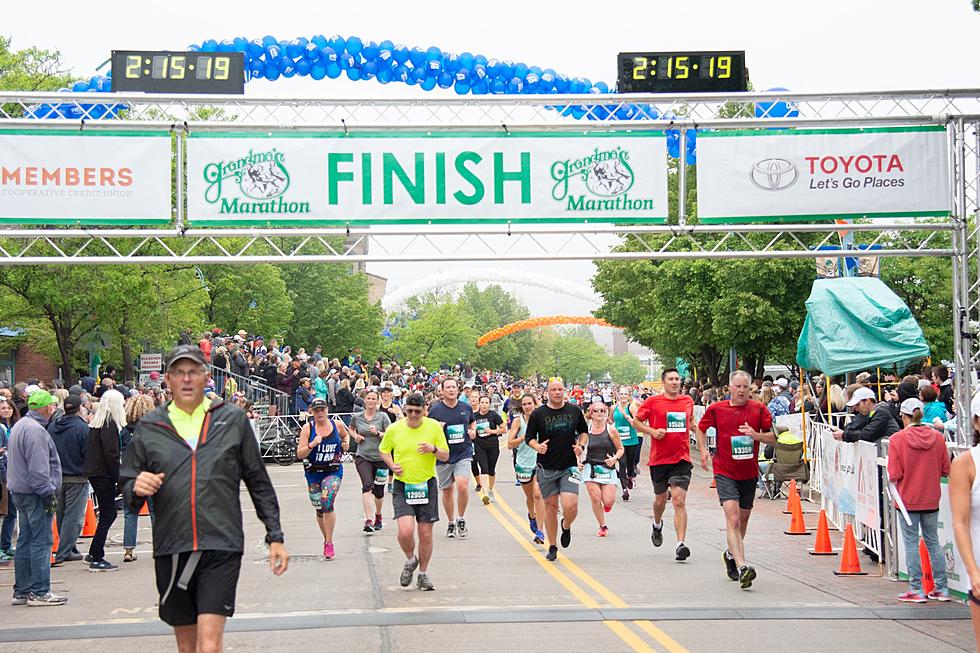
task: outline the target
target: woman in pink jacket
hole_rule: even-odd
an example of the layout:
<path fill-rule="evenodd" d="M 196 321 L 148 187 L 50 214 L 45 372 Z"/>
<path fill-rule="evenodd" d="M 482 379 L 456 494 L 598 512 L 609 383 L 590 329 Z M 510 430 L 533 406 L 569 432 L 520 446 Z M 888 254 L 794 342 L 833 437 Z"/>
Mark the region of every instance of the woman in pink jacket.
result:
<path fill-rule="evenodd" d="M 909 398 L 902 402 L 900 409 L 904 428 L 891 436 L 888 451 L 888 472 L 890 481 L 896 484 L 899 495 L 907 510 L 911 525 L 901 515 L 898 520 L 903 535 L 910 588 L 898 597 L 903 602 L 925 603 L 927 599 L 939 601 L 950 601 L 944 557 L 938 541 L 938 525 L 941 477 L 950 475 L 950 459 L 942 434 L 929 426 L 922 424 L 923 404 L 918 398 Z M 919 554 L 920 529 L 928 551 L 936 588 L 926 596 L 922 590 L 922 573 Z"/>

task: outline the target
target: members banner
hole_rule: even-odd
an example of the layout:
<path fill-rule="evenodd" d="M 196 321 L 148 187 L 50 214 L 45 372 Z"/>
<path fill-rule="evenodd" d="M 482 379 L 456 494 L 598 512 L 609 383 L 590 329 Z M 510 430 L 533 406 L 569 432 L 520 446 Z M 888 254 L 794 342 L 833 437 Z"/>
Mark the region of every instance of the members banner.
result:
<path fill-rule="evenodd" d="M 347 224 L 523 222 L 584 222 L 663 223 L 667 216 L 667 161 L 664 132 L 656 131 L 614 132 L 579 134 L 548 132 L 506 132 L 502 130 L 442 133 L 319 133 L 191 132 L 188 144 L 188 219 L 196 225 Z"/>
<path fill-rule="evenodd" d="M 947 133 L 941 125 L 824 130 L 768 129 L 706 132 L 698 136 L 698 216 L 702 222 L 725 223 L 756 222 L 782 222 L 850 218 L 949 216 L 951 207 Z"/>
<path fill-rule="evenodd" d="M 172 220 L 172 149 L 170 133 L 166 131 L 90 130 L 38 129 L 0 129 L 0 222 L 19 224 L 94 224 L 135 225 L 167 223 Z"/>

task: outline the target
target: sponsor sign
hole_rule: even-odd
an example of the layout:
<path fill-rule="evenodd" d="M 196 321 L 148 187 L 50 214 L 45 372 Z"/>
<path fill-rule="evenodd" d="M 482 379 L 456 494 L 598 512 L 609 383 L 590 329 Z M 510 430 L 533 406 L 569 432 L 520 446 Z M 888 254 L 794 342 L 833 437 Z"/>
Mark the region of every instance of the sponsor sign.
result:
<path fill-rule="evenodd" d="M 648 132 L 579 134 L 479 132 L 460 133 L 360 133 L 348 135 L 332 133 L 190 133 L 188 148 L 188 217 L 195 225 L 248 225 L 334 223 L 338 224 L 520 222 L 620 222 L 661 223 L 667 218 L 667 164 L 664 132 Z"/>
<path fill-rule="evenodd" d="M 776 222 L 843 218 L 949 216 L 951 207 L 947 135 L 940 125 L 878 128 L 825 130 L 770 129 L 706 132 L 698 137 L 698 218 L 703 222 Z"/>
<path fill-rule="evenodd" d="M 152 371 L 162 371 L 163 367 L 163 355 L 159 353 L 145 353 L 140 355 L 140 368 L 141 372 L 148 373 Z"/>
<path fill-rule="evenodd" d="M 169 132 L 47 129 L 0 129 L 0 222 L 23 224 L 113 224 L 134 225 L 171 222 L 171 140 Z"/>

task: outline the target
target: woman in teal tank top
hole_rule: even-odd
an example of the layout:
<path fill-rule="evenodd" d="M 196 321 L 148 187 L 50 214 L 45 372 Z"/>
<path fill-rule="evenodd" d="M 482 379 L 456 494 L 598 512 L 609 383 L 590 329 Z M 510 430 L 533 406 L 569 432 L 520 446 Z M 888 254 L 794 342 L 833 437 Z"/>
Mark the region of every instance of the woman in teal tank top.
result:
<path fill-rule="evenodd" d="M 536 478 L 537 452 L 526 444 L 525 437 L 527 421 L 531 414 L 538 406 L 538 402 L 532 394 L 525 394 L 521 400 L 521 412 L 513 417 L 508 432 L 507 445 L 509 449 L 516 449 L 515 464 L 515 473 L 525 494 L 528 513 L 529 527 L 534 537 L 534 543 L 544 544 L 544 535 L 538 526 L 536 516 L 544 513 L 545 508 Z"/>
<path fill-rule="evenodd" d="M 613 410 L 613 423 L 621 438 L 622 443 L 626 451 L 619 465 L 619 477 L 623 492 L 622 497 L 624 501 L 629 501 L 629 490 L 633 488 L 641 443 L 636 430 L 632 424 L 638 409 L 637 403 L 632 396 L 632 389 L 628 386 L 620 386 L 617 395 L 617 402 Z"/>

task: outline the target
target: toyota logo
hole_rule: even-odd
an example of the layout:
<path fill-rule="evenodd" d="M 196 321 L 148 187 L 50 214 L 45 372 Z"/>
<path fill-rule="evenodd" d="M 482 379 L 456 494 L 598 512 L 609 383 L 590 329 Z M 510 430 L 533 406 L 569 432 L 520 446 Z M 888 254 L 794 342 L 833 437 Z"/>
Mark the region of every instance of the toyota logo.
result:
<path fill-rule="evenodd" d="M 799 173 L 795 164 L 784 158 L 766 158 L 755 163 L 750 172 L 750 180 L 757 188 L 767 191 L 775 191 L 784 190 L 795 184 L 799 177 Z"/>

